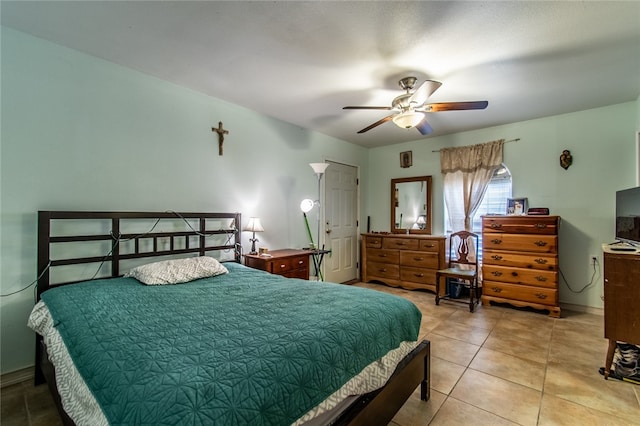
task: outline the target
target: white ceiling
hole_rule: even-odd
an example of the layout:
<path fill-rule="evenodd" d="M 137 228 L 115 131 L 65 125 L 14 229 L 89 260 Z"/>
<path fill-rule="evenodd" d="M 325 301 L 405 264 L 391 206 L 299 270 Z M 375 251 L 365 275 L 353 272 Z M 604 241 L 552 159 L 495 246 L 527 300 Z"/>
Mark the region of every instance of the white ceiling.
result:
<path fill-rule="evenodd" d="M 344 111 L 343 105 L 389 105 L 394 97 L 402 93 L 396 81 L 408 75 L 442 81 L 442 87 L 433 94 L 429 101 L 488 100 L 487 110 L 430 113 L 428 119 L 436 136 L 636 100 L 640 94 L 640 1 L 512 1 L 431 1 L 415 2 L 393 1 L 262 1 L 258 2 L 164 1 L 1 1 L 0 10 L 2 24 L 303 127 L 361 145 L 372 147 L 425 138 L 415 130 L 399 129 L 391 121 L 361 135 L 356 132 L 390 113 L 383 111 Z"/>

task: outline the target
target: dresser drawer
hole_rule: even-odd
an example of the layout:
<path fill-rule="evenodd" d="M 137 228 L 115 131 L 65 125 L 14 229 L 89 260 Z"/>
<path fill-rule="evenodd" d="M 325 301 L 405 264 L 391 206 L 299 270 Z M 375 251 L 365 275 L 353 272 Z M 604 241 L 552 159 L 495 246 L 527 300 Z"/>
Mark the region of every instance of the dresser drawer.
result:
<path fill-rule="evenodd" d="M 440 249 L 440 245 L 439 241 L 435 240 L 421 240 L 419 244 L 419 249 L 422 251 L 427 251 L 432 252 L 439 253 Z M 443 248 L 444 250 L 444 246 L 443 244 Z"/>
<path fill-rule="evenodd" d="M 400 275 L 399 272 L 400 269 L 398 265 L 373 262 L 367 261 L 367 271 L 369 279 L 373 279 L 378 278 L 387 279 L 398 280 Z"/>
<path fill-rule="evenodd" d="M 399 264 L 399 250 L 381 249 L 367 249 L 367 260 L 369 261 L 381 263 L 388 263 Z"/>
<path fill-rule="evenodd" d="M 438 269 L 439 265 L 439 258 L 437 252 L 404 251 L 399 251 L 400 264 L 403 266 L 417 267 L 421 268 Z"/>
<path fill-rule="evenodd" d="M 436 281 L 436 274 L 435 270 L 430 270 L 421 268 L 407 267 L 402 267 L 400 274 L 400 280 L 405 281 L 412 282 L 422 284 L 435 285 Z"/>
<path fill-rule="evenodd" d="M 558 294 L 556 289 L 535 287 L 501 283 L 490 281 L 484 281 L 482 289 L 483 296 L 496 297 L 500 298 L 517 300 L 545 305 L 558 306 L 557 298 Z"/>
<path fill-rule="evenodd" d="M 374 237 L 366 236 L 365 239 L 365 244 L 366 248 L 381 248 L 382 246 L 382 237 Z"/>
<path fill-rule="evenodd" d="M 484 279 L 517 284 L 522 284 L 540 287 L 557 288 L 557 272 L 553 271 L 533 270 L 529 269 L 505 267 L 490 265 L 484 265 L 482 269 Z"/>
<path fill-rule="evenodd" d="M 527 234 L 539 234 L 556 235 L 559 220 L 557 216 L 517 216 L 509 217 L 502 216 L 498 217 L 483 217 L 482 221 L 483 233 L 504 233 Z"/>
<path fill-rule="evenodd" d="M 384 238 L 382 245 L 384 249 L 390 249 L 413 250 L 418 250 L 420 246 L 420 241 L 416 239 L 392 238 Z"/>
<path fill-rule="evenodd" d="M 496 265 L 508 267 L 526 268 L 543 270 L 556 271 L 558 266 L 558 257 L 552 254 L 525 254 L 502 251 L 494 251 L 488 250 L 483 252 L 482 261 L 484 265 Z"/>
<path fill-rule="evenodd" d="M 557 236 L 553 235 L 533 235 L 497 234 L 485 234 L 482 241 L 483 251 L 492 250 L 521 251 L 536 253 L 557 253 Z"/>

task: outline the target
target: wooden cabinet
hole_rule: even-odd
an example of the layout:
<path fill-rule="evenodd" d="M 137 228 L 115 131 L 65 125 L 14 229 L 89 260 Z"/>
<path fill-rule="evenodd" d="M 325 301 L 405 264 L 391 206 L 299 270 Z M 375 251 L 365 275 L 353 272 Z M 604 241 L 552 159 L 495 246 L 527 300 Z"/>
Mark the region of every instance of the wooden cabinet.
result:
<path fill-rule="evenodd" d="M 363 282 L 378 281 L 391 286 L 409 289 L 425 289 L 435 292 L 435 272 L 445 266 L 445 236 L 385 234 L 366 233 L 362 235 L 362 259 L 361 278 Z"/>
<path fill-rule="evenodd" d="M 605 363 L 605 377 L 607 377 L 611 366 L 617 341 L 639 345 L 640 339 L 640 253 L 636 252 L 627 253 L 613 252 L 607 247 L 603 245 L 604 253 L 604 337 L 610 340 Z"/>
<path fill-rule="evenodd" d="M 482 274 L 483 278 L 482 289 L 482 303 L 487 306 L 492 301 L 521 307 L 525 306 L 549 311 L 551 317 L 560 317 L 558 290 L 558 233 L 560 217 L 556 216 L 482 216 Z"/>
<path fill-rule="evenodd" d="M 309 279 L 309 258 L 312 252 L 308 250 L 283 249 L 269 252 L 269 256 L 259 255 L 244 255 L 246 266 L 291 278 Z"/>

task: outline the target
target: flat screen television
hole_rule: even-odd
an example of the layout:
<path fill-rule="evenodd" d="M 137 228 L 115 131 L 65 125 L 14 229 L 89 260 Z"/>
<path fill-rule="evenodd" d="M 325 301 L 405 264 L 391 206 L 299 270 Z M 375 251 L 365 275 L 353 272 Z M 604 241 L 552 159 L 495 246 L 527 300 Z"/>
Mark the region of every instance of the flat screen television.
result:
<path fill-rule="evenodd" d="M 616 192 L 616 216 L 615 233 L 616 240 L 632 244 L 640 247 L 640 187 L 630 188 L 631 189 L 621 190 Z"/>

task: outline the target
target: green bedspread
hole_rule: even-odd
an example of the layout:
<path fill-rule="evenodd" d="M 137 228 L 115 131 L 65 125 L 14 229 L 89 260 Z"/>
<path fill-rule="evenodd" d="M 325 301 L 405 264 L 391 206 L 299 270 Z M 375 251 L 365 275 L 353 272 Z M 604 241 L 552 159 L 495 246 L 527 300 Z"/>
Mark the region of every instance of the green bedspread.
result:
<path fill-rule="evenodd" d="M 234 264 L 225 264 L 231 273 L 178 285 L 146 286 L 131 278 L 101 280 L 54 288 L 42 295 L 75 364 L 111 424 L 278 425 L 290 424 L 325 399 L 366 366 L 403 342 L 417 340 L 421 317 L 420 311 L 410 302 L 402 298 L 357 287 L 284 278 Z"/>

